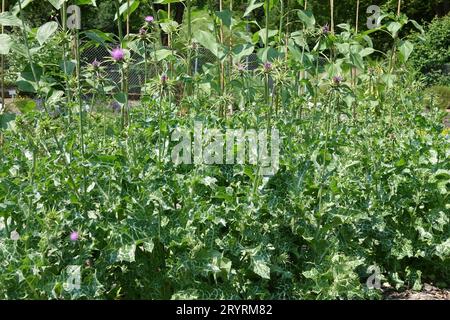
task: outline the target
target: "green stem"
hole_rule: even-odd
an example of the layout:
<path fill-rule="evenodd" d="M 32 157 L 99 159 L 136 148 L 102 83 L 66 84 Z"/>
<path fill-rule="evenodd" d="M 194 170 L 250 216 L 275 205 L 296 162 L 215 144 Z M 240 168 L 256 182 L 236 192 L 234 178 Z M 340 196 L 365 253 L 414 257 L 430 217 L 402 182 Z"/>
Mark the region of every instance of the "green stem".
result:
<path fill-rule="evenodd" d="M 122 44 L 123 38 L 122 25 L 120 15 L 120 5 L 119 0 L 116 0 L 115 3 L 116 4 L 117 20 L 118 33 L 120 42 L 120 44 Z"/>
<path fill-rule="evenodd" d="M 147 52 L 147 48 L 146 39 L 143 40 L 144 52 L 144 84 L 146 84 L 148 80 L 148 69 Z"/>
<path fill-rule="evenodd" d="M 317 103 L 319 87 L 319 71 L 318 73 L 319 67 L 319 53 L 317 53 L 316 62 L 315 72 L 316 80 L 316 84 L 314 98 L 314 108 L 317 109 Z"/>
<path fill-rule="evenodd" d="M 79 115 L 79 122 L 80 144 L 80 148 L 83 161 L 85 160 L 84 132 L 84 116 L 82 99 L 81 76 L 81 70 L 80 47 L 80 42 L 79 31 L 77 28 L 76 37 L 76 44 L 77 74 L 78 99 Z M 86 195 L 86 190 L 87 176 L 86 169 L 83 165 L 83 181 L 84 179 L 83 187 L 84 195 Z"/>
<path fill-rule="evenodd" d="M 71 94 L 69 82 L 69 78 L 67 68 L 67 45 L 66 41 L 67 23 L 67 12 L 66 3 L 63 3 L 63 5 L 61 9 L 62 15 L 62 24 L 64 37 L 63 44 L 63 58 L 64 76 L 66 95 L 66 100 L 68 116 L 68 123 L 70 126 L 72 116 L 72 112 L 70 104 L 71 104 Z"/>
<path fill-rule="evenodd" d="M 162 106 L 163 100 L 164 88 L 161 88 L 160 92 L 160 96 L 158 110 L 158 150 L 158 162 L 160 166 L 161 164 L 162 151 L 161 142 L 162 137 L 161 132 L 161 128 L 162 122 L 161 124 L 162 118 Z"/>

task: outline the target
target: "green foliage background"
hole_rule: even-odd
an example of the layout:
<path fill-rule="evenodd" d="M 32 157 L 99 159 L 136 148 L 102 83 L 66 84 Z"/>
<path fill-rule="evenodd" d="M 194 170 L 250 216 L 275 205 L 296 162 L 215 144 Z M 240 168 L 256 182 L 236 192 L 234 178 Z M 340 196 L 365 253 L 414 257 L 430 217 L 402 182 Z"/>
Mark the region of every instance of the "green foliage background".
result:
<path fill-rule="evenodd" d="M 425 75 L 425 82 L 429 85 L 435 84 L 439 85 L 450 86 L 450 14 L 445 17 L 434 19 L 431 23 L 426 26 L 426 32 L 423 38 L 418 35 L 415 36 L 415 49 L 412 55 L 411 59 L 414 69 L 420 71 L 421 74 Z"/>

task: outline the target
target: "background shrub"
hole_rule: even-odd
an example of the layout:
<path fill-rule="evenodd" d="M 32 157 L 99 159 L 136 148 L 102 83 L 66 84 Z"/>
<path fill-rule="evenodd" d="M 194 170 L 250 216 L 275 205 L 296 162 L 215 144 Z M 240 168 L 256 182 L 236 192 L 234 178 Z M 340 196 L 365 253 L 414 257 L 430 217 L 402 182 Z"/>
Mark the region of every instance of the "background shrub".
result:
<path fill-rule="evenodd" d="M 411 56 L 411 60 L 416 70 L 420 71 L 420 73 L 426 76 L 425 81 L 427 85 L 436 84 L 450 86 L 450 80 L 450 14 L 442 18 L 435 18 L 426 28 L 426 32 L 424 36 L 414 35 L 415 41 L 415 46 L 413 54 Z"/>

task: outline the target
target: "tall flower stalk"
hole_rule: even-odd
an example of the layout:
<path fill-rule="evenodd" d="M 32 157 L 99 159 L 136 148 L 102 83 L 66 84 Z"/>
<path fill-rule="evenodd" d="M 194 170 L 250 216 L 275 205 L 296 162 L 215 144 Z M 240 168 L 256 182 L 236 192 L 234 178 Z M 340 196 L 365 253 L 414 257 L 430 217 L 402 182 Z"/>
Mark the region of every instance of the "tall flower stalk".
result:
<path fill-rule="evenodd" d="M 389 64 L 389 71 L 391 74 L 394 70 L 395 65 L 396 61 L 396 48 L 398 37 L 398 33 L 397 33 L 394 38 L 394 42 L 393 44 L 391 56 Z M 401 0 L 398 0 L 397 9 L 397 17 L 399 17 L 401 13 Z"/>
<path fill-rule="evenodd" d="M 285 59 L 287 62 L 288 58 L 288 53 L 289 35 L 290 16 L 289 7 L 290 3 L 289 0 L 287 0 L 286 7 L 287 7 L 286 18 L 285 38 Z"/>
<path fill-rule="evenodd" d="M 355 32 L 356 36 L 358 34 L 359 26 L 359 14 L 360 0 L 357 0 L 356 7 L 355 27 Z M 353 85 L 354 86 L 356 86 L 356 81 L 357 71 L 356 67 L 353 66 L 351 72 L 351 77 Z"/>
<path fill-rule="evenodd" d="M 302 94 L 303 96 L 304 90 L 305 92 L 304 88 L 306 85 L 304 86 L 300 84 L 301 85 L 298 85 L 297 91 L 301 97 Z M 299 80 L 302 80 L 307 78 L 307 75 L 305 70 L 304 69 L 300 71 L 300 75 Z M 303 61 L 304 56 L 305 52 L 305 44 L 302 44 L 302 49 L 301 60 Z M 304 9 L 306 12 L 308 3 L 307 0 L 305 0 L 304 5 Z M 303 29 L 302 27 L 303 32 L 303 36 L 305 33 L 305 26 L 303 23 Z M 288 44 L 286 41 L 286 47 Z M 297 84 L 299 82 L 298 80 Z M 288 41 L 287 39 L 285 40 Z"/>
<path fill-rule="evenodd" d="M 266 56 L 267 56 L 269 45 L 269 15 L 270 9 L 269 11 L 270 2 L 269 0 L 265 0 L 265 44 Z M 269 104 L 269 73 L 265 71 L 265 103 L 267 107 Z M 264 67 L 266 70 L 269 63 L 266 58 Z M 270 66 L 271 68 L 271 63 Z"/>
<path fill-rule="evenodd" d="M 192 11 L 191 4 L 191 0 L 187 0 L 186 4 L 187 8 L 187 24 L 188 36 L 187 49 L 188 47 L 187 56 L 187 74 L 190 78 L 192 78 L 192 49 L 193 51 L 192 44 L 192 17 L 191 15 Z M 192 79 L 191 79 L 187 86 L 187 94 L 190 96 L 192 93 Z"/>
<path fill-rule="evenodd" d="M 79 31 L 77 28 L 76 35 L 76 53 L 77 69 L 76 67 L 77 77 L 78 102 L 79 112 L 79 121 L 80 143 L 80 149 L 83 161 L 85 160 L 85 155 L 84 132 L 84 120 L 83 103 L 82 99 L 81 76 L 81 68 L 80 45 L 80 38 Z M 86 196 L 87 180 L 87 176 L 86 167 L 83 166 L 83 181 L 84 179 L 83 188 L 83 192 Z"/>
<path fill-rule="evenodd" d="M 222 95 L 224 95 L 225 91 L 225 64 L 223 60 L 221 60 L 220 63 L 220 86 Z M 224 27 L 223 22 L 224 21 L 220 20 L 220 28 L 219 30 L 220 42 L 223 47 L 224 44 Z M 222 12 L 223 10 L 223 0 L 219 0 L 219 11 Z"/>
<path fill-rule="evenodd" d="M 144 84 L 147 83 L 148 79 L 148 67 L 147 46 L 147 41 L 146 37 L 143 38 L 144 54 Z"/>
<path fill-rule="evenodd" d="M 126 28 L 126 32 L 127 36 L 129 35 L 130 31 L 130 0 L 127 0 L 127 13 Z"/>
<path fill-rule="evenodd" d="M 119 37 L 121 43 L 123 39 L 122 25 L 120 17 L 120 4 L 119 0 L 116 0 L 115 3 L 116 6 L 117 22 L 118 33 Z"/>
<path fill-rule="evenodd" d="M 68 114 L 68 123 L 70 124 L 71 123 L 72 115 L 71 102 L 72 102 L 70 86 L 69 82 L 70 78 L 68 74 L 67 63 L 67 53 L 68 53 L 66 37 L 67 35 L 67 6 L 66 2 L 64 2 L 61 8 L 62 21 L 62 25 L 64 37 L 63 42 L 63 60 L 64 76 L 66 96 L 66 102 L 67 106 L 66 106 Z"/>
<path fill-rule="evenodd" d="M 161 166 L 162 161 L 163 151 L 162 134 L 161 130 L 162 124 L 163 100 L 166 93 L 167 87 L 168 78 L 167 74 L 163 73 L 160 79 L 160 92 L 158 110 L 158 124 L 159 128 L 158 133 L 158 162 Z M 169 99 L 169 107 L 170 105 L 170 97 Z"/>
<path fill-rule="evenodd" d="M 127 75 L 127 70 L 123 63 L 120 63 L 121 85 L 121 91 L 125 96 L 125 102 L 121 109 L 122 109 L 121 129 L 123 130 L 128 124 L 128 107 L 129 109 L 128 100 Z M 117 62 L 121 62 L 124 58 L 124 53 L 122 49 L 123 40 L 124 40 L 123 36 L 121 19 L 120 14 L 120 5 L 119 0 L 116 0 L 117 22 L 117 26 L 119 33 L 119 47 L 113 50 L 112 55 L 113 59 Z M 129 7 L 127 11 L 127 16 L 129 13 Z"/>
<path fill-rule="evenodd" d="M 36 86 L 37 97 L 40 98 L 42 94 L 40 86 L 40 81 L 35 70 L 33 62 L 27 35 L 26 30 L 25 21 L 23 15 L 22 0 L 19 0 L 18 3 L 22 26 L 22 34 L 25 46 L 26 53 L 28 58 L 30 62 L 30 66 L 32 73 L 33 79 Z M 78 200 L 82 201 L 80 195 L 75 185 L 75 181 L 72 174 L 70 170 L 67 170 L 67 172 L 71 187 Z M 65 152 L 54 130 L 52 130 L 52 136 L 58 149 L 61 154 L 64 154 Z M 47 115 L 49 114 L 46 103 L 45 99 L 42 99 L 42 105 Z M 66 157 L 62 157 L 65 164 L 68 168 L 69 163 Z M 35 163 L 36 158 L 32 159 Z"/>
<path fill-rule="evenodd" d="M 125 125 L 128 126 L 129 124 L 129 87 L 128 89 L 129 83 L 128 84 L 129 74 L 129 65 L 125 63 L 124 68 L 125 68 L 123 72 L 124 73 L 124 77 L 122 78 L 123 86 L 124 86 L 123 91 L 125 95 Z M 127 0 L 127 25 L 126 36 L 128 39 L 130 32 L 130 0 Z"/>
<path fill-rule="evenodd" d="M 233 44 L 233 26 L 234 25 L 230 24 L 229 29 L 230 34 L 229 39 L 229 44 L 228 42 L 229 48 L 229 52 L 230 52 L 229 56 L 228 69 L 228 78 L 231 79 L 231 74 L 233 66 L 233 57 L 231 53 L 232 52 Z M 233 12 L 233 0 L 230 0 L 229 7 L 230 12 Z"/>

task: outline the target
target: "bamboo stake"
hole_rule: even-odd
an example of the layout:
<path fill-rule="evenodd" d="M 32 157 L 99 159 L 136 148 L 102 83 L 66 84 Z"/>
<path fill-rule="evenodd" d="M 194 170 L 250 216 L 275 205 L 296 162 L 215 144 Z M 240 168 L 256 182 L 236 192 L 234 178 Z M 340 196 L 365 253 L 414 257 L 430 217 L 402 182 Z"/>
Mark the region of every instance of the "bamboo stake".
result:
<path fill-rule="evenodd" d="M 265 44 L 266 54 L 269 46 L 268 40 L 269 42 L 269 11 L 270 13 L 269 6 L 270 2 L 269 0 L 265 0 L 265 26 L 266 30 L 265 35 Z M 269 77 L 267 73 L 266 72 L 265 79 L 265 102 L 267 106 L 269 103 Z M 264 63 L 268 62 L 267 58 L 265 62 L 264 60 Z M 269 129 L 270 125 L 268 125 Z M 269 120 L 270 122 L 270 117 Z"/>
<path fill-rule="evenodd" d="M 126 77 L 124 80 L 125 82 L 125 94 L 126 99 L 125 101 L 126 103 L 125 108 L 126 120 L 126 124 L 128 127 L 129 123 L 129 86 L 128 82 L 129 76 L 129 68 L 128 63 L 125 71 Z M 127 3 L 127 16 L 126 35 L 127 39 L 128 39 L 130 31 L 130 0 L 128 0 Z"/>
<path fill-rule="evenodd" d="M 289 60 L 288 59 L 288 48 L 289 30 L 289 0 L 287 0 L 287 7 L 286 22 L 285 39 L 285 61 Z"/>
<path fill-rule="evenodd" d="M 307 79 L 307 75 L 305 71 L 306 70 L 301 70 L 300 73 L 300 78 L 299 76 L 300 81 L 304 79 Z M 305 86 L 299 85 L 298 88 L 299 95 L 302 95 L 306 90 L 303 89 L 306 88 L 306 84 Z M 304 11 L 308 10 L 307 9 L 307 7 L 308 3 L 307 0 L 305 0 L 304 7 Z M 302 52 L 302 61 L 303 63 L 304 52 L 305 50 L 303 45 Z M 303 33 L 305 30 L 305 28 L 303 24 Z"/>
<path fill-rule="evenodd" d="M 331 24 L 331 33 L 335 34 L 334 33 L 334 0 L 330 0 L 330 8 Z"/>
<path fill-rule="evenodd" d="M 392 50 L 390 65 L 389 70 L 391 73 L 394 69 L 395 62 L 396 58 L 396 43 L 398 34 L 394 40 L 394 44 Z M 397 13 L 397 17 L 400 16 L 401 10 L 401 0 L 398 0 Z"/>
<path fill-rule="evenodd" d="M 4 112 L 2 111 L 5 110 L 6 105 L 5 100 L 5 72 L 4 74 L 5 68 L 5 60 L 4 55 L 1 55 L 1 96 L 2 102 L 1 100 L 2 106 L 0 112 Z M 5 0 L 2 0 L 2 5 L 1 12 L 3 13 L 5 10 Z M 1 30 L 2 35 L 4 32 L 4 26 L 2 25 Z"/>
<path fill-rule="evenodd" d="M 69 49 L 67 48 L 67 44 L 65 40 L 64 39 L 63 48 L 63 53 L 64 73 L 64 77 L 66 85 L 66 99 L 68 115 L 70 125 L 72 119 L 71 100 L 72 102 L 71 93 L 69 82 L 69 77 L 67 67 L 67 56 Z M 61 9 L 62 15 L 62 24 L 64 36 L 65 38 L 67 31 L 67 6 L 66 2 L 64 2 Z"/>
<path fill-rule="evenodd" d="M 270 1 L 266 0 L 265 3 L 266 7 L 265 12 L 265 26 L 266 30 L 265 35 L 265 47 L 267 50 L 268 46 L 269 30 L 269 14 L 270 10 L 269 9 Z"/>
<path fill-rule="evenodd" d="M 359 14 L 360 0 L 357 0 L 356 16 L 355 23 L 355 29 L 356 33 L 358 33 L 359 25 Z"/>
<path fill-rule="evenodd" d="M 220 64 L 220 71 L 221 69 L 220 76 L 220 82 L 221 90 L 222 94 L 224 94 L 225 86 L 225 65 L 223 61 L 221 61 Z M 224 21 L 220 20 L 220 33 L 219 31 L 220 37 L 220 41 L 223 46 L 224 44 L 224 29 L 223 22 Z M 223 9 L 223 0 L 219 0 L 219 11 L 221 12 Z"/>
<path fill-rule="evenodd" d="M 358 33 L 359 25 L 359 12 L 360 0 L 357 0 L 356 9 L 355 26 L 355 31 L 356 35 Z M 355 87 L 356 84 L 356 75 L 357 71 L 355 67 L 353 67 L 352 70 L 351 79 L 352 77 L 352 82 Z"/>
<path fill-rule="evenodd" d="M 120 43 L 122 43 L 123 37 L 122 30 L 122 26 L 120 16 L 120 5 L 119 0 L 116 0 L 115 2 L 116 6 L 117 16 L 117 23 L 119 39 L 120 39 Z"/>
<path fill-rule="evenodd" d="M 126 24 L 127 31 L 127 35 L 129 35 L 130 31 L 130 0 L 127 0 L 127 26 Z"/>
<path fill-rule="evenodd" d="M 80 145 L 82 160 L 85 161 L 85 154 L 84 133 L 84 124 L 82 96 L 81 83 L 81 69 L 80 46 L 80 33 L 78 28 L 76 31 L 76 68 L 77 82 L 78 96 L 79 118 Z M 86 169 L 83 165 L 83 195 L 86 196 L 87 184 L 87 174 Z"/>
<path fill-rule="evenodd" d="M 168 37 L 168 46 L 170 51 L 174 54 L 174 50 L 172 47 L 172 27 L 169 28 Z M 172 61 L 169 62 L 169 67 L 170 77 L 173 78 L 174 76 L 174 69 Z M 172 4 L 168 3 L 168 19 L 171 23 L 171 5 Z"/>
<path fill-rule="evenodd" d="M 191 0 L 187 0 L 187 10 L 188 38 L 188 44 L 187 69 L 187 73 L 189 77 L 192 77 L 192 65 L 191 67 L 192 61 L 192 49 L 193 51 L 192 44 L 192 29 L 191 4 Z M 187 86 L 187 92 L 189 96 L 192 94 L 192 84 L 190 81 Z"/>
<path fill-rule="evenodd" d="M 230 53 L 229 60 L 229 67 L 228 74 L 229 80 L 231 77 L 231 72 L 233 64 L 233 58 L 231 54 Z M 229 50 L 231 53 L 233 44 L 232 29 L 232 25 L 230 25 L 230 31 L 229 46 Z M 230 0 L 230 12 L 233 12 L 233 0 Z"/>
<path fill-rule="evenodd" d="M 172 4 L 168 3 L 168 20 L 171 20 L 171 5 Z M 171 32 L 169 32 L 168 35 L 168 45 L 170 49 L 171 47 Z"/>

